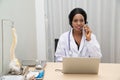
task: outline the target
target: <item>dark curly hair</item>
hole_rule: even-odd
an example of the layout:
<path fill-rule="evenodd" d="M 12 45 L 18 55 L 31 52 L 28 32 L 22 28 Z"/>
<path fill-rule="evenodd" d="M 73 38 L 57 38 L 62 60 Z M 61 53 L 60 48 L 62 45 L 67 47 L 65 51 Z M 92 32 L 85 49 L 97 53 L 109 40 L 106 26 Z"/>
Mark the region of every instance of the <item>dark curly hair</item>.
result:
<path fill-rule="evenodd" d="M 72 28 L 72 22 L 73 18 L 76 14 L 80 14 L 84 17 L 85 23 L 86 25 L 87 21 L 87 15 L 85 11 L 81 8 L 74 8 L 70 13 L 68 17 L 69 17 L 69 23 L 71 26 Z"/>

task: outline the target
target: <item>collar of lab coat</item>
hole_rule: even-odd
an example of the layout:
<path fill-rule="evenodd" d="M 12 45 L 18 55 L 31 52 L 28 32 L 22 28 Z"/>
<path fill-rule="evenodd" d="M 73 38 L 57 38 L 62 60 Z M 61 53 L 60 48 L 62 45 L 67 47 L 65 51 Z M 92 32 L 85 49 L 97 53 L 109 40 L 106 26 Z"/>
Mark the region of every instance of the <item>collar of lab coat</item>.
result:
<path fill-rule="evenodd" d="M 79 48 L 79 51 L 77 45 L 76 45 L 72 32 L 73 34 L 73 29 L 71 29 L 70 36 L 70 48 L 72 51 L 77 53 L 81 53 L 82 50 L 84 46 L 85 42 L 85 37 L 83 33 L 81 41 Z"/>

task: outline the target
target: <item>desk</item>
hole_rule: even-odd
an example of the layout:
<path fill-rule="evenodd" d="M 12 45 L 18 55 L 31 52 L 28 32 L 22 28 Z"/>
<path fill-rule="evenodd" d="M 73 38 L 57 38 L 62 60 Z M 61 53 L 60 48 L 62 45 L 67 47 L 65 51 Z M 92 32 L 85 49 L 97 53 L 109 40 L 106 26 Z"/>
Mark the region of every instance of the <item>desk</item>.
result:
<path fill-rule="evenodd" d="M 55 69 L 62 69 L 62 63 L 58 63 L 51 62 L 47 63 L 47 64 L 45 68 L 45 71 L 44 80 L 120 80 L 120 64 L 108 63 L 100 63 L 99 68 L 99 73 L 97 74 L 64 74 L 59 71 L 55 71 Z"/>

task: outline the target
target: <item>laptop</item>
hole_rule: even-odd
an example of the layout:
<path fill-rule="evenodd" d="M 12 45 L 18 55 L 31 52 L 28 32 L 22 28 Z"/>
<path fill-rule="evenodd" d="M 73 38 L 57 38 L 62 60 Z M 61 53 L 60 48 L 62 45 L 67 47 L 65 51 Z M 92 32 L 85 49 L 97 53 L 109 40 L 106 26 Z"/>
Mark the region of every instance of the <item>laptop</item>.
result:
<path fill-rule="evenodd" d="M 63 60 L 63 73 L 68 74 L 79 74 L 77 73 L 82 74 L 97 74 L 99 69 L 100 58 L 90 58 L 76 57 L 77 58 L 73 57 L 64 57 Z"/>

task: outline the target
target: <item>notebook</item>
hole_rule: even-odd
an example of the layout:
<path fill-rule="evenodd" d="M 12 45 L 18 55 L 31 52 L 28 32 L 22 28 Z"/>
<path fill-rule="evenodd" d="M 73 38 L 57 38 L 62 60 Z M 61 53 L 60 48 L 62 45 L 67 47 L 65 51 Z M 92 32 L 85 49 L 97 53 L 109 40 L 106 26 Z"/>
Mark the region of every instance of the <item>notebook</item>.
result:
<path fill-rule="evenodd" d="M 85 58 L 81 57 L 83 58 L 79 57 L 75 58 L 71 57 L 64 57 L 63 60 L 63 73 L 67 73 L 72 74 L 74 73 L 75 74 L 79 73 L 84 74 L 97 74 L 99 70 L 98 71 L 99 68 L 100 58 Z"/>

